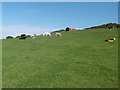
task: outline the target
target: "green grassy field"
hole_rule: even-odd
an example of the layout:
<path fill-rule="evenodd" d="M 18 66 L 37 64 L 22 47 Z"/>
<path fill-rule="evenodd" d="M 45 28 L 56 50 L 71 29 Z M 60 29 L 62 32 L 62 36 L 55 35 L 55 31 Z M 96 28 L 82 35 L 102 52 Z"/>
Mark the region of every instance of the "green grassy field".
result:
<path fill-rule="evenodd" d="M 56 37 L 53 33 L 51 37 L 39 36 L 34 40 L 31 38 L 29 38 L 25 40 L 11 39 L 7 39 L 2 41 L 3 45 L 2 66 L 3 64 L 2 82 L 3 88 L 9 88 L 7 87 L 16 88 L 113 88 L 118 87 L 118 30 L 114 29 L 110 31 L 106 29 L 98 30 L 72 31 L 74 32 L 64 32 L 62 33 L 62 37 Z M 108 43 L 104 41 L 104 40 L 109 37 L 115 37 L 117 40 L 113 43 Z"/>

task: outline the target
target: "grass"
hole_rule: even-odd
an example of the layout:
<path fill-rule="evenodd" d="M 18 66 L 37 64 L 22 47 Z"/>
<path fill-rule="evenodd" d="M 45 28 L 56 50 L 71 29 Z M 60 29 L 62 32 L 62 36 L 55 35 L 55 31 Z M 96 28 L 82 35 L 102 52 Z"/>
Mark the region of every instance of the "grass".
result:
<path fill-rule="evenodd" d="M 114 88 L 118 87 L 118 30 L 114 29 L 110 31 L 106 29 L 101 29 L 103 30 L 96 29 L 98 30 L 72 31 L 74 32 L 63 32 L 62 37 L 57 37 L 53 34 L 51 37 L 39 36 L 34 40 L 31 38 L 24 40 L 13 39 L 9 39 L 3 40 L 3 53 L 2 57 L 3 59 L 2 63 L 3 67 L 2 82 L 3 88 Z M 113 43 L 108 43 L 104 41 L 104 40 L 109 37 L 115 37 L 117 40 Z"/>

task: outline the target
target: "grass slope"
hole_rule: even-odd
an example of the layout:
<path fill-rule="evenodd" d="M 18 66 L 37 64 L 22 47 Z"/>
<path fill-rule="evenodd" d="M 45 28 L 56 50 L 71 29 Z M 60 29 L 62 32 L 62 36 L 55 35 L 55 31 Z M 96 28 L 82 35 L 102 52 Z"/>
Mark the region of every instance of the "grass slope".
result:
<path fill-rule="evenodd" d="M 107 87 L 111 88 L 117 87 L 118 83 L 118 30 L 114 29 L 110 31 L 105 29 L 106 30 L 89 30 L 83 31 L 67 32 L 63 32 L 63 33 L 62 37 L 55 37 L 55 35 L 50 36 L 52 37 L 39 36 L 34 40 L 30 38 L 26 40 L 10 39 L 3 40 L 3 59 L 2 63 L 3 67 L 3 79 L 2 84 L 3 82 L 3 88 L 9 88 L 7 87 L 16 88 L 69 88 L 93 88 L 93 87 L 97 88 L 102 87 L 102 88 Z M 115 37 L 117 40 L 113 43 L 108 43 L 104 41 L 104 40 L 109 37 Z"/>

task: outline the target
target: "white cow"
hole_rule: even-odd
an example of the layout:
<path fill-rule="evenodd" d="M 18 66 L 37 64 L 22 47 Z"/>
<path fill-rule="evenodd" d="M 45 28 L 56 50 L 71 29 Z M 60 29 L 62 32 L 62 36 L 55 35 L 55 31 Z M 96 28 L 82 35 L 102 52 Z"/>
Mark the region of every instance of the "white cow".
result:
<path fill-rule="evenodd" d="M 47 36 L 51 36 L 51 34 L 50 33 L 46 33 L 43 35 Z"/>
<path fill-rule="evenodd" d="M 32 38 L 35 39 L 37 37 L 33 36 Z"/>
<path fill-rule="evenodd" d="M 62 34 L 59 32 L 57 32 L 55 33 L 57 37 L 61 36 Z"/>
<path fill-rule="evenodd" d="M 117 39 L 115 38 L 109 38 L 104 41 L 108 42 L 113 42 Z"/>

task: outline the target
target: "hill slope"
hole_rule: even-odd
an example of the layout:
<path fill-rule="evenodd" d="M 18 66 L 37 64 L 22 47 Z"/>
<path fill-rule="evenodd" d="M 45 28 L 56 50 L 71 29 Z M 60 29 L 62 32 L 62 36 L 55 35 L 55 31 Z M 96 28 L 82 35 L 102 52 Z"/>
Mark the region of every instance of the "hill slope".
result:
<path fill-rule="evenodd" d="M 96 30 L 92 29 L 94 30 L 77 31 L 71 32 L 64 32 L 62 33 L 62 37 L 56 37 L 53 33 L 51 37 L 39 36 L 34 40 L 31 38 L 24 40 L 13 39 L 9 39 L 3 40 L 3 73 L 3 88 L 9 88 L 7 87 L 16 88 L 47 88 L 45 87 L 52 88 L 56 88 L 60 87 L 65 88 L 67 87 L 72 88 L 90 88 L 92 87 L 99 88 L 113 87 L 111 88 L 117 87 L 118 83 L 118 67 L 118 30 L 114 29 L 110 31 L 106 29 L 104 30 Z M 109 37 L 115 37 L 117 40 L 113 43 L 108 43 L 104 41 L 104 40 Z"/>

